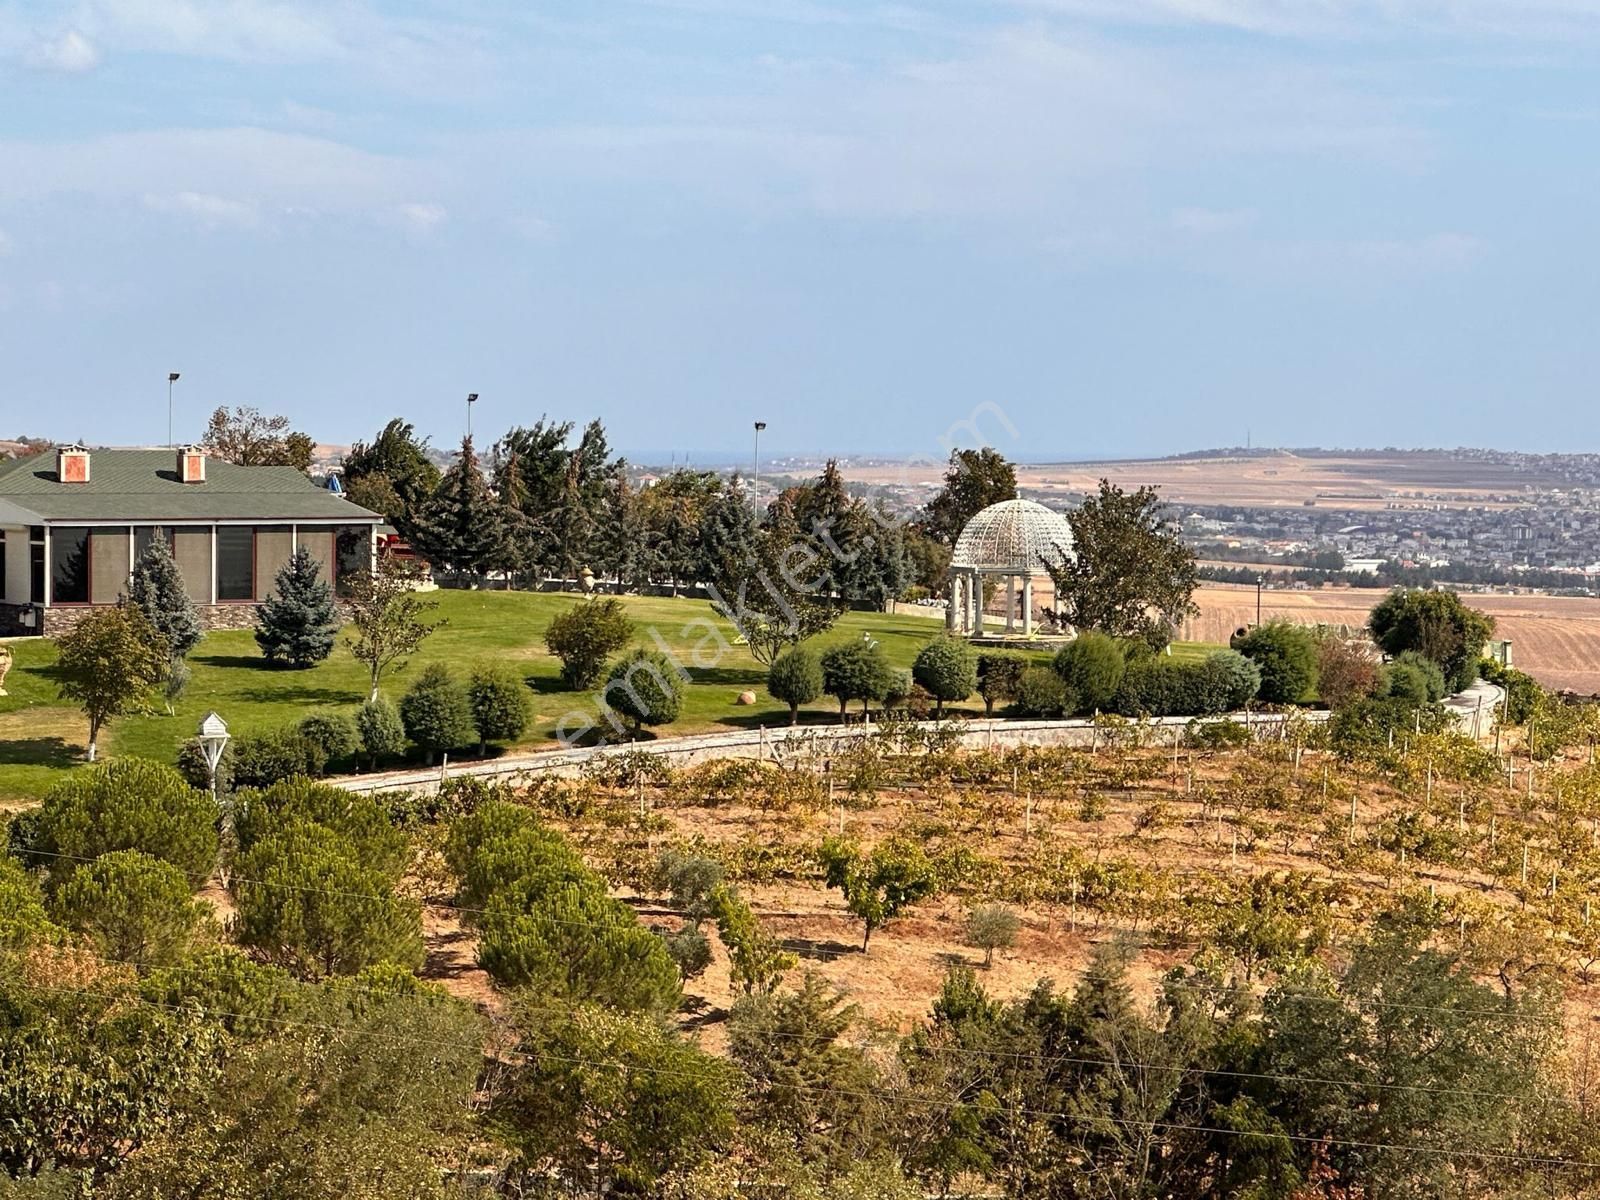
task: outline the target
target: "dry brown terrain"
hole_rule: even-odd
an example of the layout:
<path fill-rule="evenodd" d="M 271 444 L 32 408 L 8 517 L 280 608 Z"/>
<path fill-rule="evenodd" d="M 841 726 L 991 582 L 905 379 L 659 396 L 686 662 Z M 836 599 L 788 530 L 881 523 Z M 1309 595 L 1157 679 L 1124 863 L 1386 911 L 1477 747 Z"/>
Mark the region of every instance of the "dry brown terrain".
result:
<path fill-rule="evenodd" d="M 1547 687 L 1570 689 L 1587 694 L 1600 692 L 1600 599 L 1529 595 L 1469 594 L 1465 602 L 1496 618 L 1497 636 L 1512 640 L 1515 665 L 1539 678 Z M 1380 589 L 1327 588 L 1308 590 L 1268 590 L 1263 593 L 1263 618 L 1281 617 L 1299 621 L 1363 626 L 1371 609 L 1386 594 Z M 1206 584 L 1195 593 L 1202 614 L 1185 626 L 1184 639 L 1225 643 L 1234 630 L 1255 620 L 1257 594 L 1252 586 Z"/>
<path fill-rule="evenodd" d="M 1326 507 L 1355 509 L 1399 507 L 1477 507 L 1508 508 L 1531 502 L 1531 487 L 1564 487 L 1560 478 L 1515 472 L 1509 468 L 1431 453 L 1301 457 L 1286 451 L 1271 455 L 1050 464 L 1018 464 L 1018 484 L 1032 496 L 1090 492 L 1103 477 L 1126 488 L 1155 484 L 1167 499 L 1178 503 L 1259 507 L 1295 507 L 1309 502 Z M 845 478 L 864 483 L 938 486 L 944 467 L 935 464 L 900 467 L 889 465 L 846 467 Z"/>

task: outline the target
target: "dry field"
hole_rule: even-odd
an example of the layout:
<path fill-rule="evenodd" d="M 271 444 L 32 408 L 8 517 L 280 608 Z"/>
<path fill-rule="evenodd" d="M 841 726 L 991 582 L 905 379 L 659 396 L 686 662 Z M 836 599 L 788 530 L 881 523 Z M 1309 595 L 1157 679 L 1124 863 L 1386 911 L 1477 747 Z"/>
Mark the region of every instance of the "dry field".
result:
<path fill-rule="evenodd" d="M 1464 601 L 1496 618 L 1497 636 L 1512 640 L 1515 665 L 1537 677 L 1546 686 L 1590 694 L 1600 692 L 1600 599 L 1527 595 L 1467 594 Z M 1263 618 L 1281 617 L 1300 622 L 1363 625 L 1371 608 L 1386 595 L 1381 589 L 1326 588 L 1309 590 L 1268 590 L 1263 593 Z M 1225 643 L 1234 630 L 1255 620 L 1256 590 L 1250 586 L 1207 584 L 1196 591 L 1195 600 L 1202 610 L 1199 617 L 1186 624 L 1184 639 Z"/>
<path fill-rule="evenodd" d="M 1165 498 L 1176 503 L 1257 507 L 1295 507 L 1309 502 L 1334 509 L 1366 509 L 1396 506 L 1509 508 L 1532 502 L 1530 489 L 1565 486 L 1561 480 L 1432 452 L 1304 457 L 1285 451 L 1264 456 L 1141 460 L 1052 464 L 1018 464 L 1018 484 L 1032 496 L 1091 492 L 1103 477 L 1128 489 L 1148 484 L 1159 486 Z M 843 473 L 849 479 L 865 483 L 937 486 L 943 474 L 943 465 L 891 466 L 847 467 Z"/>

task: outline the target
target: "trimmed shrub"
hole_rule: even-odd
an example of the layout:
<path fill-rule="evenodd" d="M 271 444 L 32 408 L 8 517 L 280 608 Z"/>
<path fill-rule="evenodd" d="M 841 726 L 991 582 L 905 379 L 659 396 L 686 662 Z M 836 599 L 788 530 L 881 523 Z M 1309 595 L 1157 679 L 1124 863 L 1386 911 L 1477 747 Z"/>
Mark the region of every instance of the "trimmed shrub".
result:
<path fill-rule="evenodd" d="M 1424 691 L 1421 698 L 1426 702 L 1435 702 L 1443 699 L 1447 693 L 1447 681 L 1444 673 L 1437 663 L 1418 651 L 1406 651 L 1396 658 L 1394 665 L 1409 667 L 1415 670 L 1420 678 Z"/>
<path fill-rule="evenodd" d="M 986 717 L 992 717 L 996 703 L 1009 703 L 1017 698 L 1022 677 L 1030 664 L 1027 656 L 1017 651 L 992 650 L 979 652 L 976 664 L 977 690 L 984 700 Z"/>
<path fill-rule="evenodd" d="M 48 870 L 51 889 L 63 882 L 86 861 L 114 851 L 136 850 L 174 865 L 196 886 L 213 872 L 218 850 L 218 811 L 208 794 L 192 787 L 174 768 L 147 760 L 128 758 L 93 766 L 66 778 L 52 789 L 29 825 L 24 857 Z"/>
<path fill-rule="evenodd" d="M 1103 633 L 1088 631 L 1081 634 L 1057 653 L 1053 665 L 1074 700 L 1075 711 L 1086 713 L 1110 707 L 1127 669 L 1127 653 L 1122 643 Z"/>
<path fill-rule="evenodd" d="M 952 637 L 940 637 L 924 646 L 916 657 L 912 670 L 914 680 L 935 700 L 935 717 L 942 717 L 944 703 L 964 700 L 977 689 L 977 656 L 966 640 Z"/>
<path fill-rule="evenodd" d="M 853 640 L 833 645 L 823 653 L 821 660 L 825 692 L 839 700 L 841 721 L 845 717 L 847 705 L 852 700 L 861 700 L 864 714 L 870 701 L 883 699 L 894 685 L 893 671 L 881 647 L 874 642 Z"/>
<path fill-rule="evenodd" d="M 524 877 L 535 879 L 548 888 L 588 879 L 590 872 L 560 834 L 538 823 L 524 807 L 501 800 L 490 800 L 452 823 L 444 850 L 445 861 L 458 880 L 457 902 L 467 908 L 481 909 L 494 894 Z"/>
<path fill-rule="evenodd" d="M 584 600 L 552 619 L 545 635 L 546 648 L 561 661 L 561 678 L 570 689 L 579 690 L 592 687 L 600 682 L 608 659 L 628 645 L 633 636 L 634 628 L 621 601 L 613 597 Z"/>
<path fill-rule="evenodd" d="M 669 724 L 677 718 L 681 709 L 683 686 L 676 664 L 659 652 L 637 649 L 616 662 L 609 671 L 603 694 L 604 704 L 631 719 L 636 735 L 642 727 Z"/>
<path fill-rule="evenodd" d="M 59 922 L 87 936 L 101 955 L 122 962 L 146 966 L 171 964 L 183 958 L 212 928 L 209 905 L 193 899 L 190 882 L 179 868 L 135 849 L 108 853 L 81 867 L 53 896 L 53 909 Z"/>
<path fill-rule="evenodd" d="M 399 706 L 401 719 L 407 734 L 425 753 L 429 766 L 434 762 L 438 753 L 469 747 L 477 740 L 470 700 L 466 690 L 444 664 L 436 663 L 427 667 L 404 696 Z"/>
<path fill-rule="evenodd" d="M 478 733 L 480 755 L 486 753 L 488 742 L 513 742 L 525 732 L 533 718 L 533 702 L 528 686 L 521 674 L 509 668 L 484 665 L 475 669 L 467 688 L 474 726 Z"/>
<path fill-rule="evenodd" d="M 1305 702 L 1314 696 L 1317 683 L 1317 645 L 1309 629 L 1282 620 L 1274 620 L 1257 627 L 1236 642 L 1233 648 L 1257 664 L 1261 672 L 1260 700 L 1272 704 L 1296 704 Z"/>
<path fill-rule="evenodd" d="M 393 701 L 384 696 L 380 696 L 365 703 L 356 716 L 356 727 L 369 764 L 374 768 L 384 759 L 400 755 L 405 750 L 405 730 L 398 710 Z"/>
<path fill-rule="evenodd" d="M 1041 718 L 1057 718 L 1065 715 L 1075 707 L 1067 685 L 1052 668 L 1034 666 L 1025 670 L 1020 678 L 1016 698 L 1016 707 L 1025 716 Z"/>
<path fill-rule="evenodd" d="M 791 726 L 798 723 L 798 706 L 817 700 L 823 693 L 824 680 L 820 657 L 810 646 L 797 645 L 777 658 L 769 669 L 767 691 L 776 699 L 789 705 Z"/>
<path fill-rule="evenodd" d="M 965 933 L 966 945 L 985 951 L 984 967 L 989 968 L 992 964 L 995 949 L 1007 949 L 1013 945 L 1020 926 L 1019 917 L 1010 909 L 1000 904 L 985 904 L 973 908 L 968 912 Z"/>
<path fill-rule="evenodd" d="M 289 778 L 320 776 L 325 771 L 327 759 L 319 744 L 301 735 L 297 729 L 289 728 L 276 731 L 238 737 L 231 742 L 234 787 L 266 787 Z"/>
<path fill-rule="evenodd" d="M 359 731 L 351 717 L 338 713 L 315 713 L 302 720 L 297 729 L 300 736 L 317 748 L 324 764 L 353 760 L 361 744 Z"/>

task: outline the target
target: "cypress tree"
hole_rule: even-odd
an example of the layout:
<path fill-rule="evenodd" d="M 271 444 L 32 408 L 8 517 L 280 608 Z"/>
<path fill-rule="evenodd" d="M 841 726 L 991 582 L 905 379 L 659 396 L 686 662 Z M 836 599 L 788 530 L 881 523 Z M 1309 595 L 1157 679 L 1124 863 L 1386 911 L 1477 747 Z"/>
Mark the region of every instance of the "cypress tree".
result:
<path fill-rule="evenodd" d="M 272 593 L 258 608 L 256 640 L 268 661 L 303 668 L 327 658 L 332 650 L 338 623 L 330 585 L 320 577 L 319 565 L 306 549 L 300 548 L 278 572 Z"/>
<path fill-rule="evenodd" d="M 455 464 L 445 473 L 430 499 L 416 512 L 413 542 L 419 552 L 436 566 L 478 577 L 502 564 L 507 530 L 506 514 L 500 501 L 491 493 L 469 436 L 463 439 L 461 452 Z"/>
<path fill-rule="evenodd" d="M 149 623 L 166 639 L 172 660 L 183 659 L 202 637 L 202 628 L 197 610 L 186 589 L 185 582 L 162 531 L 157 530 L 155 537 L 137 560 L 130 580 L 129 601 L 142 612 Z"/>

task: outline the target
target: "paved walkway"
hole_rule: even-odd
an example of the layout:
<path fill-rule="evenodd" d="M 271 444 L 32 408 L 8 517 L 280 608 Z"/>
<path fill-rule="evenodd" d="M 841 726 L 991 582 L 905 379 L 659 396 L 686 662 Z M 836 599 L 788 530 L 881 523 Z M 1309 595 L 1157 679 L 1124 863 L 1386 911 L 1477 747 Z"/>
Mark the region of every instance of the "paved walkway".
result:
<path fill-rule="evenodd" d="M 1497 708 L 1504 701 L 1506 694 L 1504 689 L 1497 685 L 1480 679 L 1471 687 L 1462 692 L 1444 699 L 1445 709 L 1455 717 L 1463 734 L 1476 739 L 1486 737 L 1492 732 Z"/>

